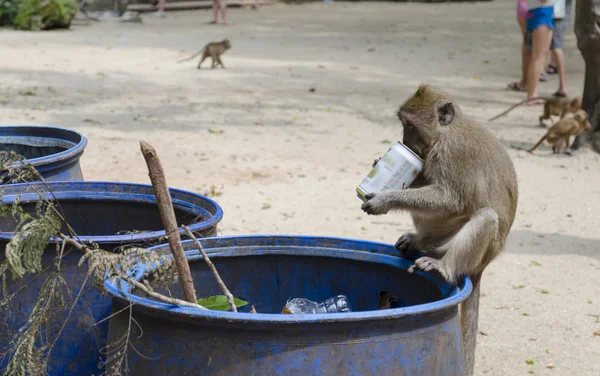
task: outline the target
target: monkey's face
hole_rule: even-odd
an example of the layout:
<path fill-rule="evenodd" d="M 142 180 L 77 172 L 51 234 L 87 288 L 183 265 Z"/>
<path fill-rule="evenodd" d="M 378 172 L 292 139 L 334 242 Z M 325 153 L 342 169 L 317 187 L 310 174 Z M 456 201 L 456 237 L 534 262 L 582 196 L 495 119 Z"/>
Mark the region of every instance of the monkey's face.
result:
<path fill-rule="evenodd" d="M 416 93 L 407 100 L 400 108 L 397 113 L 398 116 L 403 125 L 404 131 L 402 143 L 422 158 L 425 159 L 432 146 L 451 123 L 454 119 L 455 113 L 454 107 L 447 94 L 439 89 L 431 87 L 425 85 L 421 85 Z"/>
<path fill-rule="evenodd" d="M 581 108 L 582 101 L 582 97 L 578 96 L 580 97 L 576 97 L 571 101 L 570 106 L 570 112 L 572 112 L 574 113 L 580 110 Z"/>
<path fill-rule="evenodd" d="M 590 122 L 589 123 L 587 112 L 583 110 L 580 110 L 575 113 L 574 118 L 580 123 L 583 128 L 584 131 L 591 131 L 592 128 Z"/>
<path fill-rule="evenodd" d="M 227 49 L 231 48 L 231 45 L 228 39 L 224 39 L 226 40 L 222 40 L 224 41 L 222 42 L 226 50 Z"/>

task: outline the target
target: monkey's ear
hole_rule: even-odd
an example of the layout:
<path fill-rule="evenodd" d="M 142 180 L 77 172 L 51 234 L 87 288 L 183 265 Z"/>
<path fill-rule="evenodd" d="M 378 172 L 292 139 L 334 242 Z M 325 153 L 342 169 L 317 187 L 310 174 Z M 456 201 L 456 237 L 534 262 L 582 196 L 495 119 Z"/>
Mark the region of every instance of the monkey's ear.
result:
<path fill-rule="evenodd" d="M 455 114 L 455 110 L 452 102 L 443 101 L 438 103 L 437 107 L 439 123 L 443 126 L 449 125 L 454 120 Z"/>
<path fill-rule="evenodd" d="M 580 113 L 576 112 L 574 116 L 576 120 L 581 121 L 582 117 Z"/>
<path fill-rule="evenodd" d="M 571 105 L 572 106 L 574 106 L 578 104 L 579 100 L 578 98 L 574 98 L 573 100 L 572 98 Z"/>

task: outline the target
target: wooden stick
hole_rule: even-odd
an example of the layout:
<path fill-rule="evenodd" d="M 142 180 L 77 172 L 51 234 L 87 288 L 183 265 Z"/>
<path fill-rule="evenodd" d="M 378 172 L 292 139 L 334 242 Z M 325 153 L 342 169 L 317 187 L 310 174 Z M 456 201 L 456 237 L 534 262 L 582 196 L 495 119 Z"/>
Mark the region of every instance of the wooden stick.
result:
<path fill-rule="evenodd" d="M 217 282 L 221 288 L 224 294 L 227 296 L 231 311 L 238 312 L 235 304 L 233 295 L 232 295 L 221 278 L 216 268 L 204 250 L 202 246 L 187 226 L 183 225 L 182 226 L 186 234 L 186 235 L 192 239 L 195 245 L 199 250 L 208 266 L 214 275 Z"/>
<path fill-rule="evenodd" d="M 142 283 L 131 278 L 127 276 L 122 272 L 118 272 L 117 274 L 119 278 L 123 279 L 127 282 L 134 286 L 151 297 L 155 299 L 166 303 L 175 305 L 202 309 L 203 310 L 208 310 L 208 309 L 196 303 L 197 304 L 190 303 L 186 301 L 174 298 L 168 297 L 164 295 L 155 292 L 149 289 Z"/>
<path fill-rule="evenodd" d="M 185 300 L 193 304 L 197 304 L 196 294 L 188 262 L 183 249 L 170 194 L 162 166 L 155 149 L 149 144 L 140 140 L 140 147 L 147 164 L 149 175 L 155 195 L 162 222 L 165 229 L 170 247 L 179 275 L 184 295 Z"/>

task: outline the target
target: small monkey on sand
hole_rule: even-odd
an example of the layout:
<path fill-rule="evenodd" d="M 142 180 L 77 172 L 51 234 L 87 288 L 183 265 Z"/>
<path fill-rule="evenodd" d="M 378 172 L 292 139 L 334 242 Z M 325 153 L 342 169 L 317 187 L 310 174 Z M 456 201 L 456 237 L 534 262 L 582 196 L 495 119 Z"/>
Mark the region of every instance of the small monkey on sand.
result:
<path fill-rule="evenodd" d="M 230 42 L 227 38 L 223 40 L 218 42 L 213 42 L 209 43 L 198 52 L 192 56 L 188 58 L 178 61 L 178 63 L 191 60 L 201 54 L 203 54 L 198 64 L 197 69 L 200 69 L 202 63 L 206 58 L 211 57 L 212 61 L 211 68 L 215 68 L 217 65 L 221 65 L 222 68 L 225 68 L 220 58 L 220 57 L 226 51 L 231 48 Z"/>
<path fill-rule="evenodd" d="M 561 120 L 567 113 L 574 113 L 581 109 L 582 97 L 579 96 L 571 99 L 563 97 L 538 97 L 531 99 L 527 99 L 516 104 L 500 114 L 490 119 L 489 122 L 505 115 L 517 107 L 522 105 L 531 100 L 544 99 L 544 108 L 542 116 L 539 119 L 541 127 L 545 127 L 544 120 L 550 119 L 551 116 L 560 116 Z"/>
<path fill-rule="evenodd" d="M 484 269 L 504 248 L 507 236 L 515 218 L 518 196 L 517 178 L 513 164 L 504 146 L 492 133 L 470 118 L 464 115 L 450 95 L 438 88 L 427 85 L 420 85 L 417 91 L 401 105 L 397 113 L 404 130 L 403 143 L 424 160 L 423 169 L 413 184 L 404 190 L 383 192 L 367 195 L 362 210 L 371 215 L 385 214 L 392 210 L 405 210 L 411 213 L 416 232 L 402 235 L 395 244 L 402 257 L 416 259 L 409 272 L 416 270 L 435 273 L 450 283 L 458 283 L 465 274 L 469 276 L 473 284 L 473 292 L 461 305 L 461 322 L 463 342 L 465 375 L 472 376 L 474 367 L 480 288 L 480 282 Z"/>
<path fill-rule="evenodd" d="M 571 154 L 569 146 L 571 136 L 577 136 L 591 130 L 591 125 L 588 120 L 588 114 L 583 110 L 581 109 L 573 114 L 571 113 L 566 115 L 551 127 L 543 137 L 539 140 L 537 144 L 527 151 L 531 153 L 541 145 L 545 141 L 552 145 L 552 148 L 554 155 L 563 151 L 567 154 Z"/>

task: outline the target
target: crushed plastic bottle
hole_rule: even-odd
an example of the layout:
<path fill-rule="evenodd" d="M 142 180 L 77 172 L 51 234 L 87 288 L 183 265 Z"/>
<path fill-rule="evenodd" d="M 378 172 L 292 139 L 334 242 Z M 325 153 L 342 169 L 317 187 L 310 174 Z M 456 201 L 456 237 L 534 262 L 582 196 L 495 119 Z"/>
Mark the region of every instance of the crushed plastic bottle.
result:
<path fill-rule="evenodd" d="M 288 301 L 285 307 L 294 314 L 308 314 L 329 313 L 352 312 L 347 296 L 343 295 L 339 295 L 320 302 L 316 302 L 303 298 L 295 298 Z"/>

